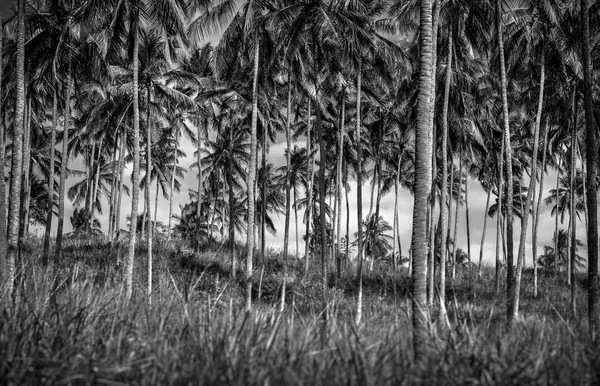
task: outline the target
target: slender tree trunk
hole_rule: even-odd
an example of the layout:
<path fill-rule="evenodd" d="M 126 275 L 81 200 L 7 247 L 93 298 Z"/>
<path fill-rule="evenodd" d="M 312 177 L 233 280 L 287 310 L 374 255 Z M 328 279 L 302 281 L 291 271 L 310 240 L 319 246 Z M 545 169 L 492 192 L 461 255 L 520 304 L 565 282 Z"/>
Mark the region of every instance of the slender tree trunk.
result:
<path fill-rule="evenodd" d="M 261 196 L 260 219 L 260 251 L 261 249 L 260 257 L 261 265 L 265 264 L 265 246 L 266 220 L 266 190 L 267 168 L 266 153 L 268 137 L 267 136 L 267 128 L 263 127 L 262 154 L 262 167 L 263 177 L 261 180 Z"/>
<path fill-rule="evenodd" d="M 450 255 L 450 245 L 452 225 L 454 222 L 453 217 L 452 204 L 454 200 L 454 165 L 452 159 L 449 164 L 450 170 L 450 190 L 448 200 L 448 211 L 449 215 L 448 226 L 446 237 L 446 241 L 445 250 L 444 254 L 446 255 L 446 267 L 448 263 L 452 264 L 452 255 Z M 454 279 L 452 272 L 452 268 L 450 272 L 451 279 Z M 453 245 L 455 240 L 452 240 Z"/>
<path fill-rule="evenodd" d="M 454 281 L 456 277 L 456 252 L 457 248 L 458 226 L 459 214 L 460 202 L 462 198 L 462 181 L 463 157 L 463 150 L 461 145 L 459 160 L 459 167 L 458 171 L 459 175 L 458 192 L 455 209 L 454 222 L 453 248 L 452 255 L 452 268 L 451 277 Z"/>
<path fill-rule="evenodd" d="M 112 240 L 114 232 L 114 218 L 116 206 L 115 202 L 116 191 L 117 171 L 115 166 L 117 163 L 118 139 L 118 135 L 116 135 L 112 152 L 112 158 L 111 163 L 112 167 L 111 176 L 111 185 L 109 207 L 109 213 L 108 236 L 109 240 Z"/>
<path fill-rule="evenodd" d="M 413 239 L 412 243 L 413 263 L 411 291 L 412 295 L 413 343 L 415 357 L 417 361 L 424 357 L 428 335 L 429 314 L 426 296 L 426 275 L 427 241 L 426 216 L 430 198 L 432 175 L 431 165 L 432 149 L 432 134 L 429 123 L 429 117 L 431 110 L 433 52 L 432 0 L 421 0 L 420 19 L 420 69 L 416 135 L 414 203 L 413 218 Z"/>
<path fill-rule="evenodd" d="M 362 85 L 362 66 L 359 62 L 356 91 L 357 93 L 357 103 L 355 140 L 357 151 L 357 206 L 358 228 L 358 288 L 357 305 L 356 324 L 359 325 L 361 321 L 362 317 L 363 289 L 362 287 L 363 271 L 363 256 L 364 252 L 363 225 L 362 202 L 362 152 L 361 129 L 361 107 Z"/>
<path fill-rule="evenodd" d="M 169 214 L 168 219 L 167 240 L 170 241 L 171 239 L 172 227 L 173 205 L 174 192 L 175 188 L 175 184 L 177 165 L 177 151 L 179 138 L 178 137 L 178 133 L 176 130 L 174 137 L 173 162 L 172 172 L 171 177 L 169 199 Z"/>
<path fill-rule="evenodd" d="M 71 122 L 70 102 L 73 91 L 72 64 L 69 62 L 68 70 L 66 91 L 65 95 L 64 122 L 61 162 L 59 197 L 58 219 L 57 226 L 57 233 L 54 256 L 55 269 L 62 258 L 62 244 L 64 224 L 65 206 L 65 194 L 68 163 L 68 151 L 69 133 Z"/>
<path fill-rule="evenodd" d="M 393 233 L 392 231 L 393 239 L 393 247 L 394 269 L 396 272 L 398 269 L 398 259 L 397 252 L 399 253 L 401 259 L 401 252 L 399 234 L 399 224 L 398 203 L 398 199 L 400 180 L 401 167 L 403 159 L 404 153 L 404 148 L 403 148 L 399 157 L 398 161 L 398 165 L 396 169 L 396 173 L 394 187 L 394 216 Z"/>
<path fill-rule="evenodd" d="M 259 49 L 258 28 L 255 32 L 256 38 L 254 57 L 253 88 L 253 94 L 252 116 L 250 141 L 251 147 L 249 165 L 249 171 L 247 177 L 248 200 L 247 231 L 247 243 L 246 247 L 247 251 L 246 266 L 246 281 L 245 306 L 246 312 L 250 312 L 252 305 L 252 283 L 253 265 L 255 217 L 255 196 L 254 183 L 256 178 L 257 144 L 257 130 L 258 108 L 258 82 L 259 60 Z"/>
<path fill-rule="evenodd" d="M 327 229 L 325 208 L 326 204 L 326 188 L 325 173 L 327 161 L 326 156 L 325 142 L 323 137 L 322 114 L 320 105 L 319 103 L 316 107 L 317 122 L 316 120 L 319 142 L 320 159 L 319 176 L 319 215 L 321 244 L 321 283 L 323 294 L 324 295 L 327 288 L 327 262 L 328 258 L 327 235 Z"/>
<path fill-rule="evenodd" d="M 306 224 L 305 247 L 305 260 L 304 275 L 308 275 L 310 255 L 310 243 L 311 239 L 310 228 L 312 214 L 313 182 L 313 161 L 311 146 L 311 138 L 310 134 L 311 128 L 311 101 L 309 97 L 308 105 L 307 124 L 307 137 L 306 141 L 307 157 L 307 184 L 308 186 L 306 194 L 306 200 L 307 204 L 306 211 Z"/>
<path fill-rule="evenodd" d="M 146 164 L 146 174 L 145 195 L 146 209 L 145 214 L 148 221 L 147 228 L 147 247 L 148 253 L 147 258 L 148 262 L 147 283 L 147 290 L 148 304 L 152 304 L 153 279 L 152 275 L 153 271 L 153 225 L 151 225 L 151 219 L 150 192 L 152 176 L 152 125 L 150 113 L 150 106 L 152 102 L 152 96 L 150 90 L 152 85 L 148 84 L 146 88 L 147 90 L 147 100 L 146 123 L 147 127 L 146 142 L 146 153 L 147 157 Z"/>
<path fill-rule="evenodd" d="M 119 240 L 120 226 L 121 215 L 122 199 L 124 188 L 124 161 L 125 155 L 126 133 L 127 132 L 123 131 L 120 136 L 119 165 L 118 189 L 118 193 L 116 210 L 115 227 L 114 225 L 115 234 L 118 244 Z M 117 266 L 119 266 L 121 262 L 117 261 Z"/>
<path fill-rule="evenodd" d="M 284 234 L 283 268 L 283 276 L 281 293 L 280 312 L 284 312 L 285 304 L 286 286 L 288 270 L 289 233 L 290 223 L 291 201 L 291 186 L 293 182 L 290 177 L 291 159 L 291 114 L 292 92 L 291 81 L 288 85 L 285 134 L 286 136 L 286 179 L 285 194 L 286 200 Z"/>
<path fill-rule="evenodd" d="M 6 157 L 5 142 L 5 136 L 6 132 L 4 123 L 4 119 L 0 116 L 0 161 L 0 175 L 2 178 L 0 181 L 0 288 L 2 288 L 9 278 L 9 263 L 7 260 L 7 204 L 6 195 L 5 172 L 5 161 Z M 3 72 L 4 66 L 0 65 L 0 101 L 4 100 L 3 85 Z M 3 28 L 0 25 L 0 52 L 3 52 L 4 40 Z M 47 256 L 48 254 L 45 248 L 44 261 L 46 267 L 47 264 Z M 2 12 L 0 10 L 0 20 L 3 20 Z M 54 190 L 50 190 L 51 194 Z M 49 208 L 53 208 L 51 204 Z M 0 306 L 2 305 L 0 301 Z"/>
<path fill-rule="evenodd" d="M 432 182 L 430 204 L 429 215 L 428 234 L 429 252 L 427 256 L 427 301 L 430 306 L 433 304 L 435 289 L 435 232 L 436 193 L 437 187 L 437 140 L 436 125 L 433 123 L 432 138 L 432 143 L 433 141 L 431 166 L 432 172 Z M 435 92 L 435 85 L 432 88 L 432 93 Z M 433 111 L 434 107 L 432 107 L 432 115 Z M 432 102 L 434 104 L 433 99 Z"/>
<path fill-rule="evenodd" d="M 571 310 L 575 318 L 576 316 L 576 285 L 575 280 L 576 260 L 575 256 L 576 244 L 576 228 L 577 214 L 575 204 L 576 189 L 575 186 L 576 165 L 577 129 L 577 108 L 578 104 L 577 91 L 577 86 L 574 87 L 573 104 L 573 119 L 571 133 L 571 137 L 570 154 L 571 158 L 570 165 L 570 198 L 569 202 L 570 232 L 569 258 L 570 264 L 569 279 L 571 294 Z"/>
<path fill-rule="evenodd" d="M 93 224 L 94 214 L 95 209 L 94 208 L 98 198 L 99 183 L 101 171 L 101 158 L 103 147 L 103 140 L 101 140 L 98 150 L 98 154 L 96 162 L 96 171 L 95 176 L 92 193 L 92 198 L 91 202 L 92 204 L 90 210 L 90 230 L 94 229 L 93 228 Z"/>
<path fill-rule="evenodd" d="M 597 215 L 597 133 L 594 129 L 594 120 L 592 100 L 592 70 L 590 40 L 589 11 L 589 0 L 581 0 L 582 38 L 582 49 L 584 80 L 584 102 L 586 126 L 586 140 L 587 194 L 587 205 L 589 218 L 587 227 L 588 243 L 588 305 L 589 327 L 593 341 L 596 342 L 598 329 L 598 318 L 600 287 L 598 279 L 598 238 Z"/>
<path fill-rule="evenodd" d="M 27 237 L 28 233 L 30 194 L 30 176 L 31 154 L 31 101 L 30 96 L 26 94 L 25 98 L 26 102 L 24 120 L 24 125 L 22 167 L 22 187 L 21 192 L 22 196 L 21 203 L 21 213 L 19 237 L 20 240 Z"/>
<path fill-rule="evenodd" d="M 442 181 L 440 197 L 440 217 L 441 227 L 440 234 L 441 238 L 440 243 L 439 287 L 439 297 L 440 307 L 439 320 L 445 320 L 446 316 L 445 298 L 446 276 L 446 246 L 447 240 L 448 218 L 447 192 L 448 188 L 448 121 L 449 95 L 452 75 L 453 37 L 452 29 L 451 28 L 448 35 L 446 74 L 444 92 L 444 99 L 442 111 L 442 143 L 441 147 L 442 163 Z M 450 195 L 450 202 L 452 198 Z"/>
<path fill-rule="evenodd" d="M 496 0 L 496 23 L 500 60 L 501 83 L 502 93 L 503 121 L 503 127 L 506 157 L 507 187 L 508 194 L 512 194 L 513 190 L 512 149 L 511 151 L 510 137 L 509 116 L 507 82 L 504 52 L 503 29 L 501 15 L 501 0 Z M 507 201 L 507 228 L 506 232 L 507 242 L 507 323 L 511 326 L 513 319 L 515 307 L 514 298 L 515 287 L 514 278 L 513 241 L 513 205 L 511 197 Z"/>
<path fill-rule="evenodd" d="M 58 99 L 56 87 L 53 92 L 52 124 L 50 136 L 49 153 L 50 164 L 48 178 L 48 210 L 47 214 L 43 249 L 42 262 L 44 267 L 48 266 L 50 254 L 51 231 L 53 216 L 54 199 L 55 169 L 54 170 L 55 160 L 56 130 L 58 122 Z M 0 192 L 0 202 L 5 204 L 5 196 L 1 195 L 5 192 Z M 4 176 L 3 169 L 4 165 L 2 162 L 2 169 L 0 169 L 0 175 Z M 4 152 L 4 145 L 3 142 L 0 146 L 0 151 Z M 1 49 L 2 32 L 0 30 L 0 53 Z M 1 206 L 0 208 L 0 216 L 5 212 Z M 2 189 L 4 185 L 3 180 L 0 184 L 0 189 Z M 0 85 L 2 81 L 1 68 L 0 70 Z M 4 153 L 0 154 L 0 159 L 4 159 Z M 1 140 L 3 140 L 3 133 L 0 133 Z M 0 218 L 0 223 L 3 223 L 2 219 Z M 2 234 L 0 229 L 0 238 Z"/>
<path fill-rule="evenodd" d="M 345 124 L 345 92 L 342 90 L 341 101 L 340 126 L 339 126 L 337 139 L 338 147 L 336 167 L 336 200 L 337 204 L 336 219 L 336 236 L 335 246 L 336 268 L 336 275 L 337 279 L 341 279 L 341 257 L 339 249 L 340 248 L 341 230 L 341 216 L 342 212 L 341 208 L 342 198 L 342 170 L 344 146 Z"/>
<path fill-rule="evenodd" d="M 198 189 L 196 219 L 196 239 L 196 251 L 199 255 L 200 249 L 201 232 L 202 216 L 202 197 L 203 173 L 201 161 L 202 161 L 201 155 L 203 142 L 202 129 L 203 129 L 199 124 L 197 128 L 198 146 L 197 153 L 198 175 L 198 181 L 197 185 Z"/>
<path fill-rule="evenodd" d="M 156 231 L 157 217 L 158 202 L 160 183 L 159 179 L 157 176 L 156 182 L 156 186 L 154 208 L 154 216 L 152 224 L 152 234 L 154 235 Z"/>
<path fill-rule="evenodd" d="M 294 180 L 293 192 L 294 202 L 293 204 L 295 221 L 295 240 L 296 248 L 295 252 L 296 254 L 296 258 L 300 257 L 299 252 L 299 228 L 298 217 L 297 198 L 298 200 L 297 188 Z"/>
<path fill-rule="evenodd" d="M 473 271 L 471 255 L 471 248 L 470 225 L 469 207 L 468 196 L 468 166 L 465 166 L 465 213 L 466 223 L 467 245 L 467 251 L 469 270 L 469 291 L 471 298 L 473 294 Z"/>
<path fill-rule="evenodd" d="M 545 58 L 542 50 L 541 64 L 540 89 L 538 104 L 538 108 L 534 130 L 533 154 L 532 156 L 531 175 L 525 204 L 522 213 L 522 219 L 520 239 L 517 262 L 516 281 L 513 301 L 514 306 L 512 319 L 518 318 L 522 271 L 525 257 L 525 248 L 530 207 L 535 190 L 537 179 L 540 125 L 543 104 L 545 75 L 545 69 L 544 62 Z"/>
<path fill-rule="evenodd" d="M 349 189 L 347 185 L 347 180 L 343 182 L 346 187 L 345 190 L 346 216 L 346 252 L 345 250 L 346 261 L 349 261 L 350 257 L 349 253 L 350 251 L 349 234 L 350 236 L 350 212 L 349 193 Z M 348 168 L 347 163 L 348 162 L 344 161 L 345 165 L 345 168 Z"/>
<path fill-rule="evenodd" d="M 546 127 L 544 131 L 543 150 L 541 171 L 539 191 L 536 208 L 534 214 L 534 227 L 532 233 L 532 251 L 533 259 L 534 281 L 534 292 L 533 294 L 536 299 L 538 296 L 538 277 L 537 254 L 537 241 L 539 222 L 539 216 L 544 186 L 544 180 L 545 174 L 547 149 L 548 137 L 548 127 Z"/>
<path fill-rule="evenodd" d="M 139 194 L 140 154 L 140 134 L 139 99 L 139 28 L 139 3 L 136 1 L 134 5 L 133 14 L 131 22 L 131 30 L 133 34 L 133 85 L 132 90 L 133 104 L 133 141 L 134 145 L 133 164 L 132 187 L 132 203 L 128 255 L 126 266 L 125 287 L 125 298 L 127 302 L 131 301 L 133 293 L 133 273 L 137 231 L 137 225 Z"/>
<path fill-rule="evenodd" d="M 229 222 L 228 226 L 229 234 L 230 254 L 231 268 L 231 275 L 233 280 L 235 280 L 237 275 L 236 247 L 235 242 L 235 227 L 234 223 L 235 215 L 235 206 L 233 182 L 233 169 L 231 166 L 227 172 L 227 181 L 229 193 L 228 203 L 229 201 Z M 229 127 L 229 142 L 228 147 L 229 165 L 234 165 L 233 152 L 233 129 Z"/>
<path fill-rule="evenodd" d="M 89 150 L 86 146 L 86 162 L 87 164 L 85 168 L 86 193 L 85 200 L 86 198 L 85 211 L 86 216 L 89 216 L 92 203 L 93 185 L 93 175 L 94 177 L 93 166 L 95 157 L 96 147 L 96 142 L 91 142 L 92 150 L 90 155 Z M 89 218 L 86 222 L 85 226 L 89 226 Z"/>
<path fill-rule="evenodd" d="M 6 293 L 11 296 L 14 290 L 15 268 L 15 261 L 19 246 L 18 244 L 20 212 L 22 160 L 23 119 L 25 107 L 25 81 L 24 77 L 25 67 L 25 0 L 18 0 L 17 27 L 16 82 L 15 117 L 14 119 L 13 136 L 12 163 L 10 186 L 10 195 L 8 217 L 8 247 L 6 271 L 3 271 L 3 282 L 6 283 Z"/>
<path fill-rule="evenodd" d="M 556 202 L 555 204 L 556 210 L 554 214 L 555 216 L 555 220 L 554 241 L 554 251 L 556 259 L 559 257 L 558 252 L 558 227 L 559 207 L 558 198 L 559 191 L 559 187 L 561 171 L 560 159 L 559 157 L 557 164 L 557 173 L 555 193 L 556 195 Z"/>
<path fill-rule="evenodd" d="M 488 217 L 488 213 L 490 201 L 491 193 L 491 189 L 489 189 L 487 193 L 486 204 L 485 208 L 482 235 L 480 248 L 478 268 L 478 277 L 481 278 L 482 270 L 483 249 L 484 247 L 485 242 L 487 225 Z"/>
<path fill-rule="evenodd" d="M 504 226 L 502 211 L 503 189 L 504 191 L 503 180 L 504 149 L 505 143 L 502 139 L 501 151 L 499 156 L 498 171 L 498 198 L 497 219 L 496 251 L 495 278 L 495 289 L 496 295 L 500 295 L 500 271 L 501 273 L 500 246 L 504 251 L 504 247 L 503 224 Z"/>

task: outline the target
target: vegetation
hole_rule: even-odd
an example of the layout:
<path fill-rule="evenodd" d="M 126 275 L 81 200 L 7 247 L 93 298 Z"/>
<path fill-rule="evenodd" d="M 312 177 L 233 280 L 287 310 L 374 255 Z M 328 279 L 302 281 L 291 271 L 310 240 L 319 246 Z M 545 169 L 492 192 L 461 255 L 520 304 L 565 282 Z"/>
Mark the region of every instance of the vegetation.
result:
<path fill-rule="evenodd" d="M 7 360 L 0 368 L 0 378 L 15 383 L 42 381 L 176 383 L 194 380 L 216 383 L 305 382 L 321 383 L 458 382 L 595 382 L 600 284 L 598 277 L 597 183 L 600 57 L 600 2 L 553 0 L 103 0 L 15 0 L 15 13 L 2 19 L 0 38 L 0 157 L 4 180 L 0 189 L 0 351 Z M 479 183 L 486 195 L 479 264 L 474 263 L 471 235 L 473 196 L 468 190 Z M 542 200 L 555 220 L 553 243 L 537 253 Z M 495 265 L 483 265 L 487 218 L 496 216 Z M 403 255 L 400 227 L 412 215 L 412 236 L 407 260 Z M 403 190 L 413 195 L 413 210 L 400 214 L 399 196 Z M 267 250 L 267 232 L 284 240 L 281 253 Z M 459 239 L 459 217 L 466 222 L 466 246 Z M 383 202 L 386 194 L 394 194 L 393 217 Z M 556 177 L 554 186 L 544 190 L 544 176 Z M 184 181 L 189 171 L 197 172 L 193 186 Z M 29 226 L 45 227 L 42 241 Z M 275 217 L 285 217 L 284 229 L 276 229 Z M 352 371 L 331 372 L 341 365 Z"/>

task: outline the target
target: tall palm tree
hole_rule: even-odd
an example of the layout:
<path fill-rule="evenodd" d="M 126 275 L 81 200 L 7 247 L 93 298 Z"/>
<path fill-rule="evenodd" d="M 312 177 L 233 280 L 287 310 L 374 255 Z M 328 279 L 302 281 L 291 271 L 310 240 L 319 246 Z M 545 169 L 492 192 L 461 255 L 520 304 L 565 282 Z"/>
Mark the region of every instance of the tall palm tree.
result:
<path fill-rule="evenodd" d="M 22 152 L 23 124 L 25 105 L 25 81 L 24 77 L 25 69 L 25 0 L 18 0 L 18 9 L 17 44 L 15 117 L 13 124 L 13 143 L 10 188 L 10 197 L 12 197 L 9 203 L 8 214 L 8 248 L 6 269 L 3 273 L 3 282 L 6 283 L 6 292 L 11 295 L 14 289 L 15 269 L 15 262 L 18 246 L 20 215 Z"/>
<path fill-rule="evenodd" d="M 426 343 L 429 316 L 426 294 L 427 227 L 426 223 L 427 213 L 431 191 L 432 172 L 431 168 L 432 142 L 431 130 L 429 130 L 429 118 L 431 99 L 432 57 L 432 49 L 433 45 L 432 0 L 421 0 L 420 21 L 420 66 L 417 123 L 415 157 L 415 172 L 412 251 L 413 255 L 412 286 L 411 284 L 413 325 L 414 353 L 417 360 L 424 356 Z"/>
<path fill-rule="evenodd" d="M 7 258 L 7 216 L 6 207 L 7 203 L 6 198 L 6 185 L 3 180 L 0 184 L 0 285 L 3 285 L 4 281 L 9 279 L 7 274 L 9 265 Z M 0 176 L 5 176 L 5 142 L 4 144 L 5 126 L 0 123 Z M 0 11 L 0 52 L 3 52 L 4 40 L 4 31 L 3 16 Z M 4 99 L 2 86 L 3 84 L 3 74 L 4 66 L 0 64 L 0 100 Z"/>
<path fill-rule="evenodd" d="M 588 249 L 588 270 L 589 296 L 588 300 L 589 326 L 594 342 L 597 337 L 600 288 L 598 277 L 598 240 L 597 217 L 597 196 L 596 191 L 597 183 L 596 179 L 597 173 L 597 132 L 594 128 L 594 117 L 592 101 L 592 71 L 590 37 L 590 23 L 589 0 L 580 0 L 582 29 L 581 30 L 583 68 L 584 76 L 584 102 L 586 129 L 586 140 L 587 148 L 586 155 L 587 181 L 587 195 L 588 221 L 587 227 Z"/>

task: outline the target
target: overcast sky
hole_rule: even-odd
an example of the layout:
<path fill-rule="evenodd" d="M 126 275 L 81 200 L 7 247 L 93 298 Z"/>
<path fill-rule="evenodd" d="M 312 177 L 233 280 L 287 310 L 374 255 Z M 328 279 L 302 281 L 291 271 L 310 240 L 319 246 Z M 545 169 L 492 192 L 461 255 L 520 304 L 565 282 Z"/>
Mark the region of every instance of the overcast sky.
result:
<path fill-rule="evenodd" d="M 474 260 L 478 259 L 482 234 L 486 196 L 479 183 L 475 181 L 469 181 L 469 196 L 471 235 L 471 255 Z M 407 256 L 411 238 L 413 200 L 411 195 L 403 189 L 399 196 L 400 228 L 403 255 Z M 179 213 L 179 205 L 183 205 L 189 201 L 188 189 L 196 189 L 197 185 L 195 178 L 197 171 L 188 168 L 194 161 L 193 156 L 194 148 L 190 143 L 184 141 L 181 146 L 188 156 L 181 161 L 183 168 L 188 171 L 184 179 L 181 194 L 175 196 L 174 212 Z M 554 219 L 550 214 L 551 208 L 542 204 L 540 216 L 538 254 L 542 254 L 544 245 L 550 245 L 554 229 Z M 489 219 L 487 226 L 486 239 L 484 246 L 484 260 L 491 262 L 495 259 L 495 246 L 496 224 L 495 219 Z M 275 227 L 278 231 L 277 235 L 267 235 L 267 246 L 279 250 L 283 244 L 284 216 L 274 216 Z M 352 241 L 357 230 L 356 205 L 356 184 L 351 184 L 350 203 L 350 237 Z M 269 161 L 276 166 L 284 165 L 285 161 L 284 155 L 285 143 L 273 144 L 270 150 Z M 459 228 L 457 239 L 457 247 L 467 250 L 467 240 L 464 206 L 460 209 Z M 393 218 L 394 198 L 392 193 L 383 197 L 381 204 L 381 214 L 391 225 Z M 10 15 L 16 0 L 0 0 L 0 10 L 4 18 Z M 158 218 L 167 224 L 168 212 L 168 201 L 160 197 Z M 556 173 L 552 172 L 546 176 L 544 197 L 548 196 L 548 191 L 555 186 Z M 131 211 L 131 200 L 125 196 L 123 202 L 123 217 L 121 221 L 121 227 L 125 227 L 125 218 Z M 364 185 L 363 190 L 363 213 L 368 213 L 369 209 L 370 187 Z M 529 230 L 526 247 L 526 261 L 528 266 L 532 263 L 531 240 L 531 232 Z M 577 237 L 586 243 L 585 228 L 583 222 L 578 222 Z M 520 221 L 515 220 L 515 255 L 518 248 L 520 227 Z M 66 231 L 70 230 L 71 226 L 68 220 L 72 213 L 73 209 L 67 199 L 66 218 Z M 291 248 L 295 250 L 295 225 L 292 219 L 290 238 Z M 100 218 L 105 232 L 108 215 L 108 209 L 104 203 L 105 208 L 104 213 Z M 304 250 L 302 239 L 304 225 L 300 223 L 300 251 Z M 344 235 L 346 218 L 344 212 L 342 220 Z M 586 256 L 585 246 L 579 253 Z M 568 218 L 562 227 L 567 228 Z M 143 206 L 142 201 L 139 208 L 141 212 Z M 151 196 L 154 201 L 154 189 Z M 305 146 L 301 141 L 298 146 Z M 76 181 L 72 179 L 71 184 Z"/>

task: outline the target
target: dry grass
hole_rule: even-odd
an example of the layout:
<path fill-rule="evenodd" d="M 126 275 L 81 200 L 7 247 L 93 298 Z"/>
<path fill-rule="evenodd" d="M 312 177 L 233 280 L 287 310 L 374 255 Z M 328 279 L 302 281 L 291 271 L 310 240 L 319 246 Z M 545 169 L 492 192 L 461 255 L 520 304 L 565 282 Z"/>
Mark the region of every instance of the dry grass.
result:
<path fill-rule="evenodd" d="M 136 266 L 136 288 L 134 301 L 124 304 L 120 279 L 114 268 L 117 259 L 109 247 L 100 241 L 73 240 L 68 243 L 62 267 L 58 272 L 61 287 L 52 300 L 52 279 L 37 262 L 39 244 L 33 240 L 25 249 L 24 279 L 13 306 L 3 309 L 0 320 L 0 379 L 3 384 L 386 384 L 599 384 L 600 352 L 589 340 L 585 324 L 585 296 L 583 288 L 579 288 L 580 315 L 570 315 L 569 292 L 562 278 L 549 275 L 541 280 L 542 296 L 535 300 L 531 295 L 530 275 L 525 271 L 520 321 L 509 331 L 504 322 L 505 303 L 494 296 L 493 269 L 487 268 L 475 285 L 475 300 L 468 302 L 468 276 L 462 272 L 449 290 L 449 330 L 434 318 L 428 355 L 423 361 L 415 362 L 412 357 L 409 282 L 405 272 L 396 273 L 382 267 L 366 274 L 364 322 L 360 327 L 353 324 L 355 284 L 350 267 L 345 267 L 342 279 L 336 282 L 333 277 L 327 298 L 330 306 L 327 321 L 322 317 L 318 273 L 310 273 L 305 281 L 300 280 L 301 262 L 293 265 L 286 312 L 279 315 L 277 305 L 282 265 L 276 261 L 277 253 L 271 253 L 261 277 L 260 269 L 256 274 L 255 309 L 250 316 L 243 312 L 241 282 L 230 281 L 227 251 L 206 250 L 198 259 L 169 245 L 158 248 L 155 275 L 156 289 L 153 306 L 146 305 L 144 250 L 140 249 Z"/>

